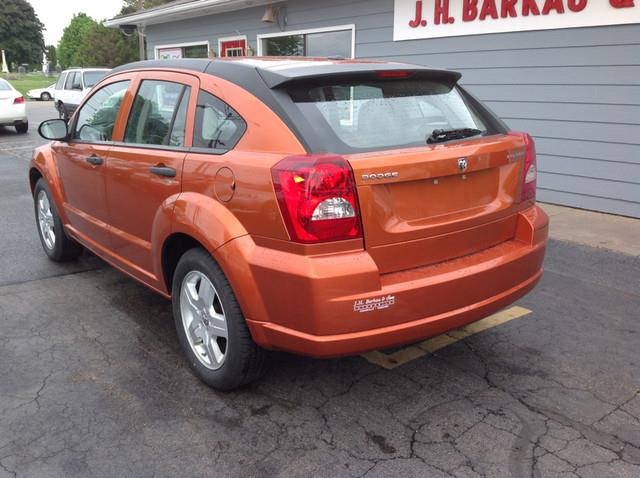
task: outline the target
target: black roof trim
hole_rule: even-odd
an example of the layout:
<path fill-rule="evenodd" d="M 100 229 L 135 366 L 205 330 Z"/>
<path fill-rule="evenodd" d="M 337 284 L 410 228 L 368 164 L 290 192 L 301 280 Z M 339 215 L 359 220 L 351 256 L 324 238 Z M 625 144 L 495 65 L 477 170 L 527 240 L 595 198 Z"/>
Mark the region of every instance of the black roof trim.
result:
<path fill-rule="evenodd" d="M 260 65 L 260 57 L 250 59 L 255 61 L 251 62 L 202 59 L 152 60 L 133 62 L 111 70 L 110 75 L 129 71 L 147 69 L 178 69 L 194 71 L 216 75 L 220 71 L 234 71 L 240 73 L 257 72 L 269 88 L 277 88 L 292 82 L 311 80 L 329 77 L 341 77 L 367 75 L 382 71 L 410 71 L 422 77 L 438 78 L 454 83 L 462 77 L 461 73 L 447 70 L 429 68 L 413 64 L 358 61 L 349 60 L 336 62 L 312 60 L 301 68 L 302 59 L 289 65 L 284 64 L 275 68 L 269 68 L 275 63 L 271 61 L 264 61 L 264 66 Z"/>
<path fill-rule="evenodd" d="M 178 60 L 148 60 L 129 63 L 115 68 L 110 71 L 109 76 L 114 74 L 137 70 L 150 69 L 155 69 L 159 70 L 164 69 L 178 69 L 196 71 L 202 73 L 204 73 L 212 60 L 206 59 L 182 59 Z"/>

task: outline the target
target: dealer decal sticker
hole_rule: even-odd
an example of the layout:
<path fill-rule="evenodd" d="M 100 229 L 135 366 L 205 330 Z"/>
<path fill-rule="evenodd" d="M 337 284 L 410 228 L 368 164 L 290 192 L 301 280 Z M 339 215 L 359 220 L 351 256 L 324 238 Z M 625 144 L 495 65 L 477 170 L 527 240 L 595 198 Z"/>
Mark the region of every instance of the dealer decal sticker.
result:
<path fill-rule="evenodd" d="M 376 310 L 386 309 L 390 307 L 395 304 L 395 296 L 391 295 L 388 295 L 376 298 L 364 299 L 359 299 L 354 301 L 353 311 L 362 313 L 369 312 Z"/>
<path fill-rule="evenodd" d="M 429 38 L 509 32 L 557 29 L 594 26 L 640 23 L 640 0 L 395 0 L 394 15 L 394 41 Z"/>

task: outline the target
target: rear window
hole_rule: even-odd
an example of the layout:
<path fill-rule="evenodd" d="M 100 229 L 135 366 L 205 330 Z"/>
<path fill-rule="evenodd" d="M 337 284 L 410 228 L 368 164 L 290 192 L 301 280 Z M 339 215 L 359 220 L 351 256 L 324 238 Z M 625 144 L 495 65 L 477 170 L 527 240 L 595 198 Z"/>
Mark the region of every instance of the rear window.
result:
<path fill-rule="evenodd" d="M 318 85 L 295 84 L 289 88 L 289 94 L 311 125 L 323 127 L 319 134 L 328 136 L 331 150 L 338 153 L 384 149 L 393 149 L 426 145 L 426 138 L 439 128 L 445 130 L 471 128 L 481 130 L 485 135 L 488 131 L 488 125 L 468 102 L 456 86 L 437 81 L 404 79 L 400 80 L 377 80 Z"/>
<path fill-rule="evenodd" d="M 12 89 L 11 85 L 7 82 L 1 79 L 0 80 L 0 91 L 7 91 L 12 90 Z"/>

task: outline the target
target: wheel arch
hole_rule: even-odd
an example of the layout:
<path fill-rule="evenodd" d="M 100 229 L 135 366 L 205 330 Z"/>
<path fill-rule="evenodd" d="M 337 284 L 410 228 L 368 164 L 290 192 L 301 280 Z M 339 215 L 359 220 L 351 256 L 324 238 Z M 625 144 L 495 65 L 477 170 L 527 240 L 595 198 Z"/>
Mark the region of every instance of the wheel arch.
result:
<path fill-rule="evenodd" d="M 187 192 L 179 195 L 173 203 L 169 230 L 160 223 L 167 221 L 166 215 L 164 220 L 157 219 L 155 229 L 166 233 L 154 248 L 156 252 L 156 266 L 162 277 L 162 282 L 169 294 L 171 294 L 173 275 L 176 266 L 181 256 L 188 250 L 194 247 L 200 247 L 207 251 L 219 264 L 222 269 L 226 273 L 227 265 L 221 262 L 216 256 L 216 251 L 225 244 L 234 239 L 249 234 L 234 215 L 223 205 L 212 198 L 202 194 L 193 192 Z"/>
<path fill-rule="evenodd" d="M 44 178 L 44 176 L 40 170 L 36 167 L 35 166 L 31 166 L 29 170 L 29 180 L 30 188 L 32 196 L 34 195 L 35 191 L 35 187 L 39 179 Z"/>
<path fill-rule="evenodd" d="M 33 196 L 36 183 L 41 177 L 45 180 L 49 188 L 59 214 L 64 225 L 68 224 L 68 220 L 63 206 L 64 202 L 64 198 L 62 186 L 59 176 L 57 167 L 49 144 L 35 150 L 34 154 L 29 166 L 29 173 L 28 173 L 30 189 Z"/>
<path fill-rule="evenodd" d="M 172 287 L 173 277 L 180 258 L 189 250 L 199 247 L 206 250 L 206 247 L 197 240 L 191 236 L 183 233 L 174 233 L 167 237 L 162 246 L 161 255 L 161 268 L 164 282 L 166 287 L 170 294 L 172 293 Z"/>

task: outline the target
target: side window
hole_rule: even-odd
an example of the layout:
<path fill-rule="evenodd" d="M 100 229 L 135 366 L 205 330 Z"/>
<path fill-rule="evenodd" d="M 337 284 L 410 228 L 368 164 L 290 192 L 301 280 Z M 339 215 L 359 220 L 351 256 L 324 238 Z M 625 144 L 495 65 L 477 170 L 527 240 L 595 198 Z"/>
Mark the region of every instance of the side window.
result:
<path fill-rule="evenodd" d="M 73 77 L 73 79 L 71 87 L 73 90 L 82 90 L 82 75 L 80 72 L 76 72 Z"/>
<path fill-rule="evenodd" d="M 55 89 L 58 90 L 64 89 L 63 88 L 67 74 L 66 73 L 62 73 L 59 78 L 55 85 Z"/>
<path fill-rule="evenodd" d="M 77 74 L 76 72 L 71 72 L 67 74 L 67 76 L 66 81 L 64 89 L 69 90 L 73 89 L 73 84 L 75 80 L 75 78 Z"/>
<path fill-rule="evenodd" d="M 143 80 L 135 98 L 126 128 L 124 140 L 125 143 L 160 145 L 180 146 L 184 145 L 186 111 L 190 92 L 190 87 L 177 83 L 152 80 Z"/>
<path fill-rule="evenodd" d="M 78 118 L 73 136 L 74 139 L 90 142 L 100 142 L 111 141 L 114 127 L 124 97 L 129 85 L 130 81 L 126 80 L 110 84 L 102 88 L 95 93 L 90 98 L 82 107 L 78 113 Z"/>
<path fill-rule="evenodd" d="M 193 143 L 193 147 L 226 151 L 234 148 L 243 135 L 246 130 L 246 124 L 239 114 L 228 105 L 216 97 L 204 91 L 200 91 L 197 104 L 194 134 Z"/>

